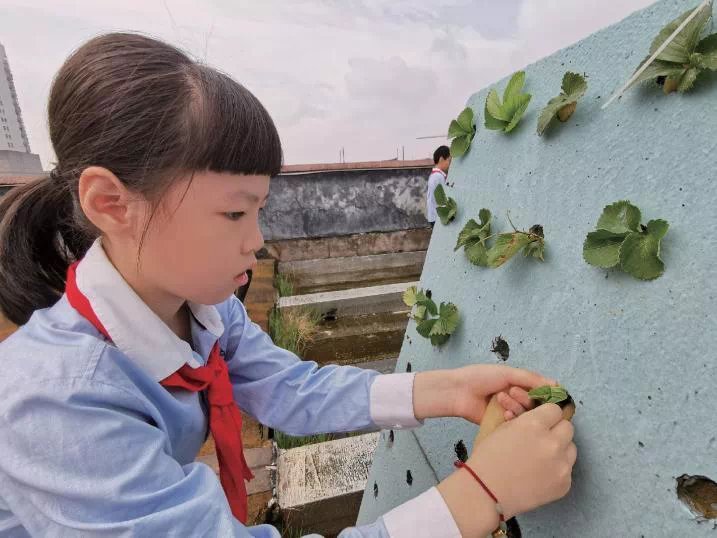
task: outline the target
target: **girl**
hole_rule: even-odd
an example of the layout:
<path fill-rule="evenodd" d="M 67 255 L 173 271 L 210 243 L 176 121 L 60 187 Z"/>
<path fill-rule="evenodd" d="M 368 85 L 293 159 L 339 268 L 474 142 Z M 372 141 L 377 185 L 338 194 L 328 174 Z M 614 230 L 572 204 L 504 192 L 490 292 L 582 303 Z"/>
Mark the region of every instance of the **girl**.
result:
<path fill-rule="evenodd" d="M 522 413 L 531 405 L 525 389 L 552 382 L 536 374 L 505 367 L 478 365 L 447 371 L 384 375 L 351 367 L 319 367 L 275 346 L 252 321 L 232 292 L 245 283 L 263 242 L 257 216 L 267 199 L 270 178 L 280 172 L 282 153 L 278 135 L 269 114 L 249 91 L 222 73 L 193 61 L 168 44 L 134 34 L 109 34 L 90 40 L 65 62 L 54 81 L 49 102 L 49 128 L 58 163 L 50 176 L 9 192 L 0 204 L 0 309 L 21 328 L 0 345 L 0 536 L 195 536 L 278 537 L 277 530 L 267 525 L 246 527 L 246 479 L 252 477 L 241 452 L 241 408 L 265 424 L 293 434 L 356 430 L 368 427 L 416 427 L 427 417 L 460 416 L 479 424 L 488 399 L 498 392 L 509 421 L 476 447 L 467 464 L 438 485 L 367 526 L 344 530 L 342 537 L 486 536 L 506 518 L 559 498 L 567 492 L 576 455 L 572 427 L 555 404 Z M 194 458 L 210 430 L 216 440 L 221 479 Z"/>

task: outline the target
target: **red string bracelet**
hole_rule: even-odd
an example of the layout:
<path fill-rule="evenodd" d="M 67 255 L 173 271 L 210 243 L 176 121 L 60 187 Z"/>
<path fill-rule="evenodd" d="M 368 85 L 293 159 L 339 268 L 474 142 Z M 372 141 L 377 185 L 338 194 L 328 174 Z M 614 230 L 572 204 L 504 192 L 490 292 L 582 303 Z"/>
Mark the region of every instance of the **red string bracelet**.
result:
<path fill-rule="evenodd" d="M 496 496 L 492 492 L 474 471 L 471 467 L 461 460 L 456 460 L 453 465 L 458 468 L 462 468 L 468 471 L 494 502 L 499 516 L 499 529 L 507 534 L 507 527 L 504 516 L 503 509 Z"/>

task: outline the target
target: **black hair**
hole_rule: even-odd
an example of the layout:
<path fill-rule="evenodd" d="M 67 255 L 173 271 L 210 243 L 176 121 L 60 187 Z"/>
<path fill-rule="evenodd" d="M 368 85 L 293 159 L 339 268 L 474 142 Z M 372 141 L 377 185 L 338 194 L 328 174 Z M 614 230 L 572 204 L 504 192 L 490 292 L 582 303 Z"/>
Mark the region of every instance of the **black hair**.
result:
<path fill-rule="evenodd" d="M 50 135 L 58 164 L 48 176 L 9 191 L 0 203 L 0 310 L 15 324 L 25 324 L 34 310 L 53 305 L 64 291 L 66 270 L 71 262 L 82 257 L 99 233 L 83 214 L 78 201 L 78 179 L 88 166 L 107 167 L 128 189 L 146 196 L 156 207 L 164 192 L 180 177 L 204 170 L 251 175 L 278 175 L 282 164 L 282 148 L 277 130 L 268 112 L 251 92 L 227 75 L 194 60 L 177 48 L 158 40 L 132 33 L 110 33 L 93 38 L 78 49 L 66 60 L 56 76 L 51 89 L 48 110 Z"/>
<path fill-rule="evenodd" d="M 442 145 L 437 148 L 434 152 L 433 156 L 434 164 L 438 164 L 438 163 L 441 158 L 446 159 L 450 157 L 450 150 L 448 146 Z"/>

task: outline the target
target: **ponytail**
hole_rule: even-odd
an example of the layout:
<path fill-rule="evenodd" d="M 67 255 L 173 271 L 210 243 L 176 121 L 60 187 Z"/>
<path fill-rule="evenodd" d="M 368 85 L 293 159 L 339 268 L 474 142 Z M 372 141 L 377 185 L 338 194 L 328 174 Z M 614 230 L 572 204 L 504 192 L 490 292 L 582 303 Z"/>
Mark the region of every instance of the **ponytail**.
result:
<path fill-rule="evenodd" d="M 0 201 L 0 283 L 0 311 L 15 324 L 21 325 L 27 322 L 34 310 L 51 306 L 58 300 L 64 291 L 67 267 L 75 260 L 82 257 L 91 244 L 92 238 L 75 224 L 72 195 L 69 182 L 58 180 L 54 174 L 10 190 Z"/>

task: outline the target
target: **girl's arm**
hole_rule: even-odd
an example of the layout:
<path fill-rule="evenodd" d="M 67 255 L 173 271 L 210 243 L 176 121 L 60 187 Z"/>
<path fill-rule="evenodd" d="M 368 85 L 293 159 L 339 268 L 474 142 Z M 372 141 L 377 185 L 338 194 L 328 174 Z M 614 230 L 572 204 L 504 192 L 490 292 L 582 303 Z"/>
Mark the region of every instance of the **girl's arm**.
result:
<path fill-rule="evenodd" d="M 86 379 L 75 378 L 23 384 L 4 396 L 0 410 L 0 536 L 74 536 L 112 538 L 132 536 L 214 536 L 241 538 L 280 538 L 280 532 L 268 525 L 246 527 L 233 517 L 218 478 L 208 466 L 197 462 L 181 465 L 170 455 L 168 437 L 161 427 L 161 417 L 152 411 L 151 404 L 129 388 Z M 340 538 L 389 538 L 384 521 L 380 519 L 373 524 L 344 530 Z"/>
<path fill-rule="evenodd" d="M 316 433 L 350 431 L 376 426 L 397 429 L 421 425 L 414 415 L 413 396 L 414 374 L 397 374 L 381 375 L 374 371 L 348 366 L 327 365 L 320 368 L 314 361 L 303 361 L 292 353 L 274 345 L 269 336 L 249 318 L 239 299 L 233 298 L 218 306 L 225 325 L 225 332 L 222 338 L 226 353 L 226 358 L 234 388 L 234 396 L 240 408 L 253 416 L 262 423 L 293 435 L 306 435 Z"/>

